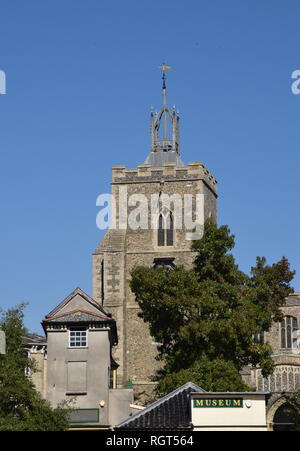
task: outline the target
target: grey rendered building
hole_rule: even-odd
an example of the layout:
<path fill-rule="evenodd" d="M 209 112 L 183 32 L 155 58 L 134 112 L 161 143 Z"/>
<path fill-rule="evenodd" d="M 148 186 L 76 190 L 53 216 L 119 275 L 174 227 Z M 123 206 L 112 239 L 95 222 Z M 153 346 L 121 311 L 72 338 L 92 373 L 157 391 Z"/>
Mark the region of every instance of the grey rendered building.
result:
<path fill-rule="evenodd" d="M 116 389 L 116 372 L 118 366 L 112 358 L 112 347 L 117 344 L 117 333 L 116 322 L 104 308 L 80 289 L 77 288 L 44 318 L 42 323 L 47 339 L 47 384 L 46 397 L 53 406 L 72 398 L 76 410 L 71 413 L 70 422 L 73 426 L 105 428 L 109 428 L 130 414 L 130 405 L 133 401 L 133 393 L 131 389 Z"/>

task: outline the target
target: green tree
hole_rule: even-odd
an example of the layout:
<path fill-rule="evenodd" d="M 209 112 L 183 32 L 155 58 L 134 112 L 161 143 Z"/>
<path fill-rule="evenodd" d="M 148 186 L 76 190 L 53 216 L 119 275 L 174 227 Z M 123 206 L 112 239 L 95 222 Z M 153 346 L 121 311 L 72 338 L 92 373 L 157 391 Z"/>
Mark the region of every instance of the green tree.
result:
<path fill-rule="evenodd" d="M 246 388 L 240 375 L 241 369 L 246 365 L 260 366 L 264 377 L 273 372 L 270 344 L 257 342 L 253 338 L 262 331 L 268 331 L 274 321 L 280 320 L 281 316 L 280 308 L 284 303 L 285 298 L 294 290 L 289 286 L 295 272 L 290 271 L 289 262 L 283 257 L 279 262 L 269 266 L 264 258 L 258 258 L 255 265 L 248 276 L 239 269 L 231 252 L 234 247 L 234 238 L 227 226 L 218 227 L 209 219 L 205 224 L 203 238 L 193 242 L 192 249 L 195 253 L 194 265 L 191 270 L 180 266 L 168 272 L 162 267 L 155 269 L 140 266 L 133 269 L 131 276 L 131 288 L 141 309 L 140 316 L 150 325 L 150 332 L 158 344 L 158 359 L 163 362 L 163 367 L 157 376 L 159 392 L 165 393 L 190 380 L 198 384 L 207 390 L 242 390 Z"/>
<path fill-rule="evenodd" d="M 67 430 L 68 426 L 67 417 L 70 410 L 68 406 L 61 405 L 53 410 L 48 401 L 42 399 L 35 389 L 33 383 L 25 374 L 26 369 L 30 369 L 31 373 L 37 370 L 33 359 L 28 359 L 24 351 L 24 335 L 26 335 L 27 331 L 23 324 L 23 311 L 26 305 L 23 303 L 18 306 L 5 312 L 1 311 L 0 329 L 4 331 L 6 335 L 6 355 L 0 355 L 0 431 L 52 431 Z"/>
<path fill-rule="evenodd" d="M 286 395 L 287 403 L 285 411 L 289 416 L 291 420 L 294 424 L 294 429 L 298 431 L 300 430 L 300 391 L 297 391 Z"/>

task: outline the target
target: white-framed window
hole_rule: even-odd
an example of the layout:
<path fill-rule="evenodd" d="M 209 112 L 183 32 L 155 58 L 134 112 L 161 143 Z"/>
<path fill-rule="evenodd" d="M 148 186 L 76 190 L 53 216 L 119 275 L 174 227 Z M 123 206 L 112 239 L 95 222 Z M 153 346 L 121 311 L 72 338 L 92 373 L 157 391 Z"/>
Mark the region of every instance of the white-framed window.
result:
<path fill-rule="evenodd" d="M 81 328 L 72 327 L 69 331 L 69 347 L 87 347 L 88 343 L 88 336 L 87 329 L 85 328 Z"/>

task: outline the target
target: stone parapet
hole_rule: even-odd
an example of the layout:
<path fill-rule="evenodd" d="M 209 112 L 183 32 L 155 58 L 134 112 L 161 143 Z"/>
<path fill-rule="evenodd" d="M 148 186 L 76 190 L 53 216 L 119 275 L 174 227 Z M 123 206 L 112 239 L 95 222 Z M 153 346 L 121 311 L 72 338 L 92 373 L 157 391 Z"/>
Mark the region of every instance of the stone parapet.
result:
<path fill-rule="evenodd" d="M 160 181 L 166 180 L 170 181 L 173 179 L 177 181 L 182 180 L 203 180 L 216 194 L 217 190 L 217 181 L 215 178 L 201 162 L 191 162 L 186 166 L 178 166 L 174 163 L 166 163 L 160 168 L 155 168 L 148 164 L 141 164 L 135 169 L 127 169 L 124 165 L 112 167 L 112 184 L 119 184 L 140 183 Z"/>

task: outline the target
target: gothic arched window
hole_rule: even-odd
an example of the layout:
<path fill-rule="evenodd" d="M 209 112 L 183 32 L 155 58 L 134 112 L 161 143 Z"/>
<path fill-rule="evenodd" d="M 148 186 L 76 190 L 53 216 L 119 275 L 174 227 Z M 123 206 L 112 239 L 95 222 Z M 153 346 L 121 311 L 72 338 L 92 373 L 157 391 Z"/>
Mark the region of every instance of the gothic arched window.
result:
<path fill-rule="evenodd" d="M 167 219 L 166 240 L 166 245 L 169 246 L 173 246 L 174 236 L 174 226 L 173 215 L 171 211 L 167 217 Z"/>
<path fill-rule="evenodd" d="M 164 234 L 165 230 L 164 223 L 164 218 L 162 214 L 159 215 L 158 228 L 158 246 L 164 246 L 165 244 L 165 238 Z"/>
<path fill-rule="evenodd" d="M 296 318 L 291 316 L 286 316 L 282 319 L 281 326 L 281 348 L 296 348 L 297 346 L 297 331 L 298 327 Z"/>
<path fill-rule="evenodd" d="M 263 324 L 261 320 L 259 323 L 260 331 L 254 335 L 254 342 L 257 343 L 264 344 L 264 335 Z"/>
<path fill-rule="evenodd" d="M 158 227 L 157 240 L 158 246 L 173 246 L 174 244 L 174 220 L 172 212 L 169 211 L 165 216 L 162 212 L 159 216 L 158 221 Z"/>

